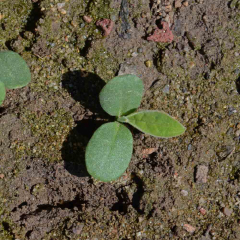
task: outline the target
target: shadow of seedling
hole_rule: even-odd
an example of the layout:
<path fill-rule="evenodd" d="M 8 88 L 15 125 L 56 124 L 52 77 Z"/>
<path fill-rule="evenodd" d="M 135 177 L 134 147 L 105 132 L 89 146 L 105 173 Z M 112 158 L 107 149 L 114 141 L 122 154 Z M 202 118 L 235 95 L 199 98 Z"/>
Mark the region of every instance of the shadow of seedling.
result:
<path fill-rule="evenodd" d="M 84 72 L 77 70 L 79 71 L 70 71 L 66 73 L 62 76 L 62 85 L 70 94 L 73 99 L 81 103 L 81 105 L 90 110 L 91 112 L 106 116 L 105 112 L 103 110 L 100 105 L 99 100 L 99 94 L 102 88 L 104 87 L 105 83 L 100 77 L 95 74 L 86 72 Z"/>
<path fill-rule="evenodd" d="M 71 130 L 66 140 L 63 144 L 62 150 L 62 157 L 64 161 L 65 169 L 70 173 L 79 177 L 85 177 L 89 175 L 86 169 L 85 160 L 85 150 L 87 145 L 89 141 L 96 129 L 106 122 L 108 118 L 110 122 L 110 117 L 104 112 L 100 105 L 99 100 L 99 94 L 105 83 L 101 78 L 94 74 L 78 71 L 72 71 L 64 74 L 62 78 L 62 86 L 69 92 L 73 99 L 80 102 L 82 106 L 91 111 L 93 114 L 92 116 L 86 119 L 76 122 L 77 126 Z M 96 121 L 96 118 L 101 119 Z"/>
<path fill-rule="evenodd" d="M 85 150 L 88 143 L 91 137 L 97 128 L 101 126 L 104 122 L 105 121 L 97 121 L 93 119 L 84 119 L 81 121 L 76 122 L 77 126 L 72 130 L 70 132 L 68 136 L 66 141 L 63 143 L 62 152 L 62 157 L 64 161 L 64 165 L 66 170 L 73 175 L 75 175 L 79 177 L 83 177 L 90 176 L 87 171 L 85 163 Z"/>

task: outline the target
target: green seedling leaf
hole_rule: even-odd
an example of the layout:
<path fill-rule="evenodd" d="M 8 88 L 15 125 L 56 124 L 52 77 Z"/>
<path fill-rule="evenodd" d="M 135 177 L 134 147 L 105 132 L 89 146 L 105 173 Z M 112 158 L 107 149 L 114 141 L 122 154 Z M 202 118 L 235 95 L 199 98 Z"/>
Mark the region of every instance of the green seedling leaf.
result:
<path fill-rule="evenodd" d="M 121 122 L 126 122 L 143 132 L 156 137 L 166 138 L 179 136 L 185 132 L 185 128 L 183 125 L 166 113 L 157 111 L 140 111 L 142 112 L 137 112 L 124 117 L 117 119 Z"/>
<path fill-rule="evenodd" d="M 3 51 L 1 52 L 0 53 L 0 81 L 4 83 L 6 89 L 14 89 L 19 88 L 25 86 L 30 82 L 31 78 L 31 74 L 29 68 L 23 58 L 17 53 L 10 51 Z"/>
<path fill-rule="evenodd" d="M 108 182 L 116 179 L 120 177 L 124 173 L 128 166 L 131 159 L 133 148 L 133 140 L 131 132 L 123 125 L 117 122 L 113 122 L 104 124 L 96 130 L 89 142 L 86 149 L 86 153 L 85 157 L 87 170 L 88 170 L 89 174 L 95 178 L 104 182 Z"/>
<path fill-rule="evenodd" d="M 121 75 L 123 76 L 118 76 L 109 81 L 101 91 L 99 96 L 100 100 L 100 103 L 102 107 L 109 115 L 114 116 L 121 116 L 125 114 L 133 111 L 139 107 L 141 102 L 142 97 L 144 88 L 143 83 L 141 79 L 134 75 Z"/>
<path fill-rule="evenodd" d="M 4 83 L 0 81 L 0 106 L 2 104 L 5 98 L 6 92 Z"/>

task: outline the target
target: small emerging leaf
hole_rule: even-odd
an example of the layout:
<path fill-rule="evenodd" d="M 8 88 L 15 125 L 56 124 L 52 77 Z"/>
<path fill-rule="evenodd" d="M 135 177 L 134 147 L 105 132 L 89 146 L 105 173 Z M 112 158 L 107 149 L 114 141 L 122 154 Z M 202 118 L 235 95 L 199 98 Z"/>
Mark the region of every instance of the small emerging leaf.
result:
<path fill-rule="evenodd" d="M 5 98 L 6 92 L 4 83 L 0 81 L 0 106 L 2 104 Z"/>
<path fill-rule="evenodd" d="M 133 140 L 131 132 L 123 125 L 117 122 L 113 122 L 104 124 L 96 130 L 89 142 L 87 146 L 85 155 L 86 165 L 88 171 L 90 175 L 97 179 L 102 181 L 107 182 L 114 180 L 120 177 L 124 173 L 128 166 L 131 159 L 133 148 Z"/>
<path fill-rule="evenodd" d="M 119 119 L 122 122 L 126 122 L 130 124 L 138 129 L 143 132 L 156 137 L 166 138 L 178 136 L 184 133 L 186 128 L 183 125 L 166 113 L 157 111 L 142 111 L 140 112 L 134 113 L 127 116 Z"/>
<path fill-rule="evenodd" d="M 109 115 L 114 116 L 121 116 L 132 111 L 136 109 L 140 106 L 144 88 L 143 83 L 141 79 L 134 75 L 121 75 L 123 76 L 118 76 L 109 81 L 101 91 L 99 96 L 100 100 L 100 103 L 102 107 Z"/>
<path fill-rule="evenodd" d="M 6 89 L 14 89 L 19 88 L 25 86 L 30 82 L 31 78 L 31 74 L 29 68 L 26 63 L 24 59 L 17 53 L 10 51 L 4 51 L 0 52 L 0 81 L 4 83 Z"/>

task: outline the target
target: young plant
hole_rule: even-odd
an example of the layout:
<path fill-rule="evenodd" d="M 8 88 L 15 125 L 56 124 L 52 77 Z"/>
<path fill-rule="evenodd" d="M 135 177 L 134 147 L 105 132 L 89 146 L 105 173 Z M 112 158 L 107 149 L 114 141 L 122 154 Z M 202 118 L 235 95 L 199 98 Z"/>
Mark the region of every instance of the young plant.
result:
<path fill-rule="evenodd" d="M 3 51 L 1 52 L 0 53 L 0 105 L 1 105 L 5 98 L 6 93 L 6 89 L 13 89 L 20 88 L 25 86 L 30 82 L 31 78 L 31 74 L 29 68 L 23 58 L 17 53 L 10 51 Z"/>
<path fill-rule="evenodd" d="M 140 105 L 144 89 L 143 83 L 141 79 L 134 75 L 122 75 L 114 78 L 108 82 L 100 92 L 100 103 L 103 109 L 111 116 L 116 116 L 116 121 L 104 124 L 95 131 L 87 146 L 85 156 L 86 166 L 89 174 L 95 178 L 104 182 L 108 182 L 119 178 L 126 170 L 130 162 L 133 150 L 133 138 L 129 129 L 121 123 L 127 123 L 133 126 L 139 130 L 145 133 L 156 137 L 167 138 L 179 136 L 185 132 L 185 127 L 180 123 L 167 114 L 161 111 L 152 111 L 146 110 L 135 112 L 135 111 Z"/>

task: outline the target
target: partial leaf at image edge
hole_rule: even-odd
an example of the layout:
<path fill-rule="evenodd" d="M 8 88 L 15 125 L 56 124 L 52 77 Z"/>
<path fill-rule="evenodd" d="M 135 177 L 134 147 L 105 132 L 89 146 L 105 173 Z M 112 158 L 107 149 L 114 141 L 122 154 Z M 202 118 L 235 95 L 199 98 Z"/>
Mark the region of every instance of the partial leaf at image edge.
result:
<path fill-rule="evenodd" d="M 12 51 L 4 51 L 0 52 L 0 81 L 1 81 L 5 84 L 5 88 L 8 89 L 14 89 L 26 86 L 31 80 L 31 75 L 30 70 L 27 64 L 23 58 L 17 53 Z"/>
<path fill-rule="evenodd" d="M 139 111 L 141 112 L 134 113 L 124 117 L 123 121 L 128 123 L 144 133 L 157 137 L 166 138 L 175 137 L 180 135 L 184 133 L 186 129 L 182 124 L 163 111 Z"/>
<path fill-rule="evenodd" d="M 2 104 L 4 100 L 6 95 L 6 91 L 4 83 L 0 81 L 0 106 Z"/>
<path fill-rule="evenodd" d="M 129 129 L 123 125 L 117 122 L 112 122 L 104 124 L 95 131 L 87 146 L 86 151 L 85 157 L 86 165 L 88 171 L 90 175 L 99 180 L 105 182 L 109 182 L 118 178 L 124 173 L 128 166 L 131 159 L 133 148 L 133 140 L 132 135 Z"/>
<path fill-rule="evenodd" d="M 129 75 L 124 75 L 118 76 L 109 81 L 101 91 L 99 97 L 101 106 L 109 115 L 114 116 L 121 116 L 133 111 L 139 107 L 140 105 L 144 89 L 143 83 L 141 79 L 134 75 L 127 74 Z"/>

